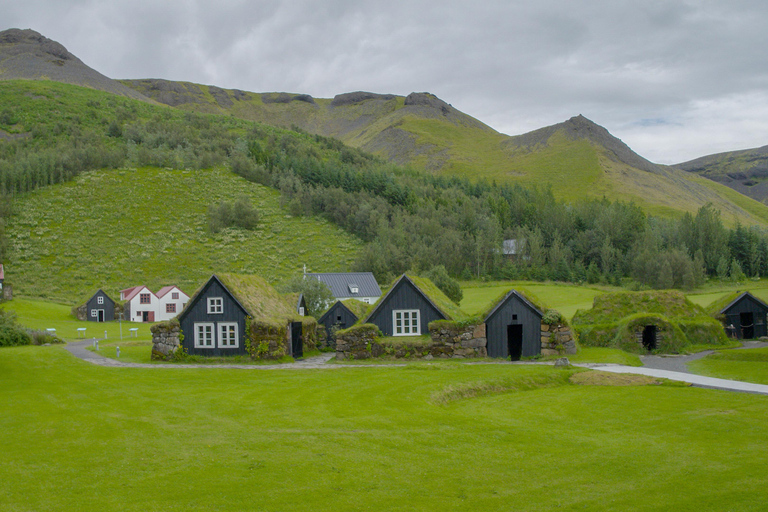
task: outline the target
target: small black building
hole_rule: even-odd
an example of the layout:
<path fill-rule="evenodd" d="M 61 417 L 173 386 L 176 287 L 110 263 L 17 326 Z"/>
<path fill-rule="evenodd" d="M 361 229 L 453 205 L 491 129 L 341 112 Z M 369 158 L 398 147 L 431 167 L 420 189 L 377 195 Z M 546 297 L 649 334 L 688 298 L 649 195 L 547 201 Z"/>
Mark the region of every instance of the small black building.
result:
<path fill-rule="evenodd" d="M 766 328 L 766 319 L 768 312 L 768 305 L 748 292 L 744 292 L 722 309 L 719 313 L 725 324 L 726 333 L 730 336 L 740 339 L 755 339 L 768 335 Z"/>
<path fill-rule="evenodd" d="M 377 325 L 385 336 L 417 336 L 429 333 L 428 324 L 436 320 L 451 320 L 449 313 L 445 312 L 448 308 L 444 306 L 439 308 L 431 295 L 441 295 L 440 299 L 441 304 L 451 302 L 432 283 L 425 279 L 410 276 L 403 274 L 394 284 L 388 292 L 376 304 L 364 322 Z"/>
<path fill-rule="evenodd" d="M 115 319 L 115 303 L 103 290 L 99 289 L 86 303 L 86 321 L 100 322 L 111 321 Z"/>
<path fill-rule="evenodd" d="M 348 299 L 344 301 L 338 300 L 322 315 L 318 321 L 319 325 L 324 325 L 327 337 L 333 338 L 332 333 L 336 330 L 345 329 L 355 324 L 361 317 L 365 315 L 368 305 L 355 299 Z"/>
<path fill-rule="evenodd" d="M 522 357 L 529 357 L 541 354 L 541 322 L 543 313 L 520 293 L 512 289 L 504 298 L 497 303 L 485 318 L 488 356 L 492 358 L 510 358 L 517 361 Z"/>

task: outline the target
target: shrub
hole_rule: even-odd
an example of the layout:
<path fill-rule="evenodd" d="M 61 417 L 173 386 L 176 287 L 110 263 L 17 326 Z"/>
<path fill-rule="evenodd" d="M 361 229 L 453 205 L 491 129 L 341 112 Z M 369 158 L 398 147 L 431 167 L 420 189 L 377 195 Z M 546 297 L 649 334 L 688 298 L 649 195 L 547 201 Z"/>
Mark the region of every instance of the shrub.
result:
<path fill-rule="evenodd" d="M 252 205 L 246 196 L 241 195 L 232 203 L 223 201 L 218 204 L 213 204 L 209 206 L 208 213 L 209 228 L 212 233 L 216 233 L 227 227 L 238 227 L 244 229 L 253 230 L 258 226 L 259 218 L 258 210 Z"/>
<path fill-rule="evenodd" d="M 32 341 L 29 335 L 22 329 L 17 326 L 11 325 L 0 325 L 0 346 L 6 346 L 29 345 Z"/>
<path fill-rule="evenodd" d="M 53 334 L 47 331 L 37 330 L 29 330 L 28 333 L 31 339 L 31 343 L 34 345 L 55 344 L 61 344 L 65 342 Z"/>

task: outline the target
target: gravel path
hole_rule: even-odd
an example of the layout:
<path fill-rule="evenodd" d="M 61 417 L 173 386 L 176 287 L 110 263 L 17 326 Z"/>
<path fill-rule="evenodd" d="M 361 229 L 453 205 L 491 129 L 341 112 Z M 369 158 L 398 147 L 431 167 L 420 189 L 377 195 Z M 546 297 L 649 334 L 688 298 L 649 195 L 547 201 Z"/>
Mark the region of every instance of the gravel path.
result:
<path fill-rule="evenodd" d="M 643 364 L 646 368 L 686 373 L 691 373 L 687 366 L 688 362 L 703 358 L 713 353 L 713 349 L 690 355 L 655 355 L 639 356 Z M 768 347 L 768 342 L 756 341 L 745 341 L 742 346 L 732 350 L 750 349 L 757 348 Z"/>
<path fill-rule="evenodd" d="M 707 377 L 691 374 L 687 368 L 687 362 L 705 357 L 714 351 L 707 351 L 689 356 L 645 356 L 641 357 L 645 367 L 634 367 L 612 364 L 593 363 L 587 364 L 575 364 L 575 366 L 616 373 L 626 373 L 646 375 L 689 383 L 698 387 L 768 395 L 768 385 L 757 384 Z M 93 345 L 95 339 L 88 339 L 69 343 L 64 347 L 76 357 L 100 366 L 134 368 L 221 369 L 269 370 L 361 368 L 370 367 L 405 366 L 405 364 L 343 365 L 326 364 L 335 354 L 326 353 L 308 358 L 292 363 L 261 365 L 193 365 L 158 363 L 131 363 L 105 357 L 86 348 Z M 553 364 L 540 362 L 496 361 L 492 362 L 472 363 L 466 364 Z M 742 349 L 768 347 L 767 342 L 745 342 Z"/>
<path fill-rule="evenodd" d="M 80 341 L 68 343 L 65 348 L 76 357 L 101 366 L 133 368 L 182 368 L 195 369 L 218 368 L 259 370 L 286 369 L 329 369 L 342 367 L 339 365 L 333 365 L 325 364 L 335 355 L 332 353 L 325 353 L 297 361 L 292 363 L 261 365 L 211 364 L 190 365 L 163 363 L 136 363 L 124 362 L 114 359 L 105 357 L 96 352 L 90 351 L 86 347 L 93 346 L 94 338 Z"/>

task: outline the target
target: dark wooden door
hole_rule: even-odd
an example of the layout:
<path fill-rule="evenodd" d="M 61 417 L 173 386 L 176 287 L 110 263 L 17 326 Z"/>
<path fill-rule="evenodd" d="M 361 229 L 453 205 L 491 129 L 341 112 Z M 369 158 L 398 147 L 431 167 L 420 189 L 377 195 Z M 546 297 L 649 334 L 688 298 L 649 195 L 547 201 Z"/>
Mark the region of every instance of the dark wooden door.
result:
<path fill-rule="evenodd" d="M 521 359 L 523 346 L 523 325 L 509 325 L 507 329 L 507 335 L 508 353 L 511 361 L 517 361 Z"/>
<path fill-rule="evenodd" d="M 743 339 L 752 339 L 755 337 L 754 330 L 754 314 L 751 312 L 744 312 L 740 314 L 740 321 Z"/>
<path fill-rule="evenodd" d="M 291 355 L 296 359 L 303 357 L 303 342 L 301 334 L 302 334 L 302 322 L 291 322 L 291 347 L 292 351 Z"/>
<path fill-rule="evenodd" d="M 98 316 L 97 319 L 98 322 L 104 322 L 105 320 L 105 311 L 103 310 L 98 310 L 97 313 Z"/>
<path fill-rule="evenodd" d="M 149 311 L 151 312 L 148 312 L 148 322 L 154 322 L 155 320 L 155 314 L 153 311 Z"/>

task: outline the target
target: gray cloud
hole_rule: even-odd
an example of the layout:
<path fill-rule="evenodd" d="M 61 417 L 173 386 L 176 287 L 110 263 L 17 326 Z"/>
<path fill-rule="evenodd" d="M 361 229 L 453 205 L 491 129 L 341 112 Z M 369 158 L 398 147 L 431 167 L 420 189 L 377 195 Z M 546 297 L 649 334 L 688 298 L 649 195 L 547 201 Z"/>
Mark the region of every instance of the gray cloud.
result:
<path fill-rule="evenodd" d="M 644 1 L 608 0 L 597 1 L 541 0 L 537 2 L 391 1 L 223 1 L 214 3 L 193 0 L 97 2 L 91 1 L 0 0 L 6 27 L 32 28 L 61 43 L 92 67 L 114 78 L 160 77 L 255 91 L 291 91 L 324 97 L 355 90 L 402 94 L 427 90 L 504 133 L 518 134 L 582 114 L 601 124 L 650 160 L 671 163 L 718 151 L 768 144 L 768 67 L 763 56 L 767 41 L 768 6 L 759 1 L 669 0 Z"/>

